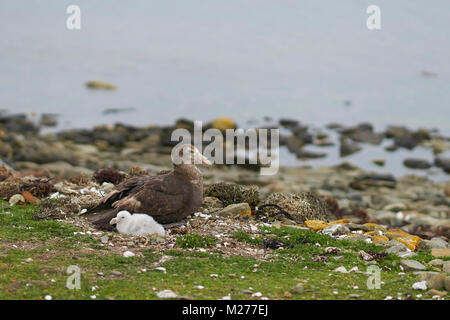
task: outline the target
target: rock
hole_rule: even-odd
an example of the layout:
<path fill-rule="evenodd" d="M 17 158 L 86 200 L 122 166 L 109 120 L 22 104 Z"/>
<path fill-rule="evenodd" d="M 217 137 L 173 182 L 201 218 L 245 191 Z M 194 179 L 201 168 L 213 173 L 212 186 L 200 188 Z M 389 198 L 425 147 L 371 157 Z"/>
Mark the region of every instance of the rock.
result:
<path fill-rule="evenodd" d="M 116 276 L 120 276 L 123 274 L 121 272 L 116 270 L 112 270 L 111 273 L 112 274 Z"/>
<path fill-rule="evenodd" d="M 251 209 L 248 203 L 240 203 L 238 204 L 233 204 L 229 205 L 217 213 L 217 215 L 225 217 L 238 217 L 242 215 L 251 215 Z"/>
<path fill-rule="evenodd" d="M 402 203 L 392 203 L 394 204 L 390 204 L 384 207 L 383 210 L 388 211 L 398 212 L 401 211 L 406 211 L 408 209 L 406 205 Z"/>
<path fill-rule="evenodd" d="M 177 294 L 171 290 L 163 290 L 158 292 L 157 293 L 157 297 L 160 298 L 164 299 L 171 298 L 177 298 Z"/>
<path fill-rule="evenodd" d="M 445 278 L 445 282 L 444 284 L 445 290 L 450 291 L 450 276 L 448 276 Z"/>
<path fill-rule="evenodd" d="M 86 168 L 73 166 L 67 162 L 63 161 L 58 161 L 54 162 L 48 163 L 42 165 L 43 168 L 56 175 L 63 178 L 68 178 L 82 174 L 88 176 L 92 175 L 93 171 L 89 169 Z"/>
<path fill-rule="evenodd" d="M 427 294 L 432 296 L 436 296 L 443 297 L 447 295 L 447 292 L 445 291 L 439 291 L 435 289 L 430 289 L 432 290 L 427 291 Z"/>
<path fill-rule="evenodd" d="M 102 182 L 104 183 L 100 186 L 100 190 L 106 194 L 107 194 L 113 190 L 115 186 L 113 183 L 107 182 Z"/>
<path fill-rule="evenodd" d="M 135 255 L 133 252 L 129 251 L 125 251 L 123 254 L 123 256 L 128 258 L 129 257 L 134 257 Z"/>
<path fill-rule="evenodd" d="M 345 226 L 352 231 L 359 230 L 361 230 L 368 233 L 369 229 L 367 226 L 360 224 L 349 223 L 345 225 Z"/>
<path fill-rule="evenodd" d="M 41 115 L 41 117 L 39 123 L 41 126 L 52 127 L 56 126 L 57 124 L 57 120 L 55 119 L 57 116 L 58 115 L 45 113 Z"/>
<path fill-rule="evenodd" d="M 363 148 L 354 142 L 349 139 L 343 138 L 340 142 L 340 157 L 345 157 L 360 151 Z"/>
<path fill-rule="evenodd" d="M 426 270 L 426 268 L 424 265 L 419 262 L 415 260 L 401 260 L 400 263 L 405 269 L 405 270 L 409 270 L 418 271 Z"/>
<path fill-rule="evenodd" d="M 430 265 L 440 267 L 438 266 L 442 266 L 444 262 L 442 259 L 433 259 L 435 260 L 431 260 L 429 263 Z"/>
<path fill-rule="evenodd" d="M 444 246 L 448 246 L 448 242 L 442 238 L 440 237 L 434 237 L 429 240 L 436 243 L 438 243 Z"/>
<path fill-rule="evenodd" d="M 349 273 L 344 266 L 341 266 L 337 268 L 333 271 L 337 272 L 344 273 Z"/>
<path fill-rule="evenodd" d="M 436 157 L 434 161 L 435 166 L 443 169 L 446 173 L 450 173 L 450 158 L 438 157 Z"/>
<path fill-rule="evenodd" d="M 442 274 L 437 272 L 420 272 L 419 274 L 418 272 L 418 277 L 419 281 L 426 281 L 427 287 L 428 288 L 432 289 L 436 289 L 438 290 L 444 288 L 445 282 L 445 275 Z"/>
<path fill-rule="evenodd" d="M 292 193 L 287 194 L 275 192 L 277 193 L 271 193 L 266 199 L 265 204 L 275 204 L 279 206 L 284 210 L 291 214 L 294 219 L 298 221 L 313 220 L 331 221 L 336 219 L 330 211 L 328 206 L 322 198 L 311 192 L 304 192 L 296 194 Z M 278 211 L 276 208 L 268 208 L 264 212 L 272 213 Z"/>
<path fill-rule="evenodd" d="M 445 276 L 441 274 L 440 274 L 433 277 L 427 281 L 427 287 L 432 289 L 436 289 L 438 290 L 444 288 L 445 284 Z"/>
<path fill-rule="evenodd" d="M 450 261 L 445 261 L 443 264 L 443 272 L 448 273 L 450 273 Z"/>
<path fill-rule="evenodd" d="M 412 285 L 412 289 L 417 290 L 427 290 L 427 288 L 426 281 L 420 281 L 422 282 L 417 282 Z"/>
<path fill-rule="evenodd" d="M 403 161 L 404 166 L 405 166 L 412 169 L 427 169 L 431 168 L 432 164 L 428 161 L 423 159 L 409 158 Z"/>
<path fill-rule="evenodd" d="M 349 233 L 350 231 L 348 228 L 341 224 L 334 224 L 323 229 L 322 232 L 325 234 L 336 236 L 337 235 L 343 235 Z"/>
<path fill-rule="evenodd" d="M 447 248 L 447 244 L 445 243 L 444 245 L 443 243 L 439 241 L 425 240 L 420 240 L 418 244 L 418 249 L 422 251 L 428 251 L 434 249 L 443 249 Z"/>
<path fill-rule="evenodd" d="M 407 135 L 398 136 L 394 138 L 394 146 L 397 148 L 405 148 L 411 150 L 413 149 L 417 146 L 417 142 L 415 138 L 411 135 L 409 134 L 405 134 Z"/>
<path fill-rule="evenodd" d="M 19 203 L 26 203 L 25 198 L 20 194 L 16 194 L 12 196 L 11 196 L 9 200 L 9 202 L 11 206 L 15 205 Z"/>
<path fill-rule="evenodd" d="M 366 252 L 362 250 L 361 249 L 358 253 L 361 258 L 365 261 L 371 261 L 375 258 L 373 256 Z"/>
<path fill-rule="evenodd" d="M 232 119 L 224 117 L 220 117 L 212 121 L 210 125 L 211 127 L 219 130 L 224 131 L 228 129 L 236 129 L 237 127 L 237 125 Z"/>
<path fill-rule="evenodd" d="M 373 159 L 372 162 L 373 163 L 376 165 L 381 167 L 385 165 L 385 160 L 383 159 Z"/>
<path fill-rule="evenodd" d="M 7 116 L 0 115 L 0 128 L 4 131 L 8 133 L 12 133 L 27 134 L 34 134 L 38 133 L 39 129 L 33 122 L 28 119 L 26 114 L 17 114 L 13 115 L 5 115 Z"/>
<path fill-rule="evenodd" d="M 374 132 L 373 127 L 370 123 L 362 123 L 356 126 L 344 128 L 339 130 L 343 137 L 348 137 L 357 142 L 368 143 L 377 145 L 381 143 L 384 137 L 384 134 L 379 134 Z"/>
<path fill-rule="evenodd" d="M 343 251 L 339 248 L 335 247 L 327 247 L 326 249 L 325 247 L 324 253 L 327 254 L 338 254 L 342 252 Z"/>
<path fill-rule="evenodd" d="M 304 291 L 304 285 L 300 283 L 298 284 L 289 291 L 293 294 L 302 294 Z"/>
<path fill-rule="evenodd" d="M 450 248 L 445 248 L 447 249 L 431 249 L 431 252 L 432 256 L 437 258 L 444 257 L 450 257 Z"/>
<path fill-rule="evenodd" d="M 396 180 L 393 175 L 389 174 L 364 174 L 357 177 L 350 183 L 350 187 L 357 190 L 365 190 L 370 187 L 377 187 L 396 188 Z"/>
<path fill-rule="evenodd" d="M 100 89 L 111 90 L 115 90 L 116 88 L 117 87 L 109 83 L 101 81 L 89 81 L 85 84 L 87 88 L 94 89 Z"/>
<path fill-rule="evenodd" d="M 405 252 L 406 248 L 404 245 L 404 247 L 398 246 L 393 246 L 384 251 L 387 252 L 385 253 L 399 255 L 400 253 Z"/>

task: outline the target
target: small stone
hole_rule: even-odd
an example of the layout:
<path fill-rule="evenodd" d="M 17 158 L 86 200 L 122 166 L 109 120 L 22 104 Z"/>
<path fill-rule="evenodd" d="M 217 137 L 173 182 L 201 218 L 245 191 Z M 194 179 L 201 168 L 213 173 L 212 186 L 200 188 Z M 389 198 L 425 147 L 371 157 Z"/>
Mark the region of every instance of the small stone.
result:
<path fill-rule="evenodd" d="M 135 255 L 133 252 L 129 251 L 125 251 L 123 254 L 123 256 L 128 258 L 129 257 L 134 257 Z"/>
<path fill-rule="evenodd" d="M 450 248 L 445 248 L 447 249 L 432 249 L 431 252 L 432 256 L 437 258 L 446 257 L 450 257 Z"/>
<path fill-rule="evenodd" d="M 304 292 L 304 288 L 303 284 L 300 283 L 298 284 L 289 291 L 293 294 L 302 294 Z"/>
<path fill-rule="evenodd" d="M 159 298 L 165 298 L 163 299 L 170 298 L 176 298 L 177 296 L 177 294 L 171 290 L 163 290 L 156 293 Z"/>
<path fill-rule="evenodd" d="M 45 298 L 45 300 L 52 300 L 52 296 L 50 295 L 46 295 Z"/>
<path fill-rule="evenodd" d="M 447 276 L 445 279 L 444 285 L 445 289 L 445 290 L 450 291 L 450 276 Z"/>
<path fill-rule="evenodd" d="M 114 270 L 110 272 L 112 273 L 110 274 L 118 276 L 122 275 L 122 273 L 120 271 Z"/>
<path fill-rule="evenodd" d="M 262 295 L 262 293 L 260 292 L 255 292 L 257 293 L 253 293 L 252 296 L 253 297 L 261 297 Z"/>
<path fill-rule="evenodd" d="M 446 273 L 450 273 L 450 261 L 447 261 L 443 262 L 443 271 Z"/>
<path fill-rule="evenodd" d="M 100 238 L 100 239 L 103 244 L 106 244 L 108 242 L 109 238 L 109 236 L 107 235 L 105 235 Z"/>
<path fill-rule="evenodd" d="M 427 291 L 427 295 L 428 294 L 432 296 L 436 296 L 443 297 L 447 295 L 447 292 L 445 291 L 439 291 L 435 289 L 430 289 L 432 290 Z"/>
<path fill-rule="evenodd" d="M 420 281 L 422 282 L 417 282 L 412 285 L 412 289 L 417 290 L 426 290 L 427 288 L 426 281 Z"/>
<path fill-rule="evenodd" d="M 349 233 L 350 231 L 348 228 L 341 224 L 334 224 L 323 229 L 322 231 L 324 234 L 333 235 L 343 235 Z"/>
<path fill-rule="evenodd" d="M 348 272 L 344 266 L 341 266 L 337 268 L 333 271 L 343 273 L 348 273 L 349 271 Z"/>
<path fill-rule="evenodd" d="M 401 260 L 400 263 L 405 269 L 405 270 L 420 271 L 426 270 L 426 267 L 422 264 L 419 262 L 415 260 Z"/>
<path fill-rule="evenodd" d="M 438 267 L 443 265 L 444 261 L 441 259 L 433 259 L 435 260 L 431 260 L 429 263 L 430 265 Z"/>
<path fill-rule="evenodd" d="M 325 247 L 324 253 L 327 254 L 337 254 L 341 253 L 342 250 L 336 247 L 327 247 L 326 249 Z"/>
<path fill-rule="evenodd" d="M 365 261 L 370 261 L 374 259 L 374 257 L 368 253 L 364 252 L 366 251 L 360 250 L 358 253 L 361 258 Z"/>
<path fill-rule="evenodd" d="M 241 203 L 237 204 L 233 204 L 229 205 L 222 210 L 217 213 L 218 215 L 226 217 L 238 217 L 244 215 L 251 215 L 251 209 L 248 203 Z"/>
<path fill-rule="evenodd" d="M 426 251 L 434 249 L 443 249 L 447 248 L 447 244 L 445 242 L 443 243 L 440 241 L 434 240 L 420 240 L 418 244 L 418 249 L 424 251 Z"/>
<path fill-rule="evenodd" d="M 166 273 L 166 268 L 162 267 L 156 267 L 155 270 L 160 271 L 164 273 Z"/>

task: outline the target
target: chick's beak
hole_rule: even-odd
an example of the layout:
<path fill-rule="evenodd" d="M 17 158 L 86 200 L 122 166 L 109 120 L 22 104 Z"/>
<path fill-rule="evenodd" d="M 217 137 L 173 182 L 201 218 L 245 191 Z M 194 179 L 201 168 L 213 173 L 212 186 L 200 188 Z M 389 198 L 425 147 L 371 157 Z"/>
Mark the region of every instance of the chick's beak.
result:
<path fill-rule="evenodd" d="M 117 224 L 117 218 L 114 218 L 110 221 L 110 225 L 112 225 Z"/>

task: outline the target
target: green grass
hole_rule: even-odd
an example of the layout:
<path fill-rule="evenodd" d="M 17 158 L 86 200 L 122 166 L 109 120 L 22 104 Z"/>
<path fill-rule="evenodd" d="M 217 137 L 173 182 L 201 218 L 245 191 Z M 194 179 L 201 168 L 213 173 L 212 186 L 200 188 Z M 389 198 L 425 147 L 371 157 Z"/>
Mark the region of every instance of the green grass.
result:
<path fill-rule="evenodd" d="M 381 251 L 383 247 L 363 242 L 339 241 L 312 231 L 289 228 L 263 228 L 257 237 L 238 230 L 232 236 L 243 244 L 248 243 L 262 247 L 262 239 L 269 236 L 283 241 L 289 245 L 284 249 L 271 251 L 271 261 L 262 261 L 239 255 L 224 258 L 221 254 L 186 250 L 186 248 L 211 248 L 218 240 L 214 238 L 193 234 L 179 235 L 174 249 L 160 252 L 150 248 L 142 251 L 136 257 L 126 258 L 102 247 L 88 235 L 73 234 L 79 229 L 61 221 L 32 220 L 32 214 L 36 206 L 18 207 L 3 210 L 0 215 L 0 299 L 42 299 L 49 294 L 55 299 L 91 299 L 92 294 L 98 299 L 157 299 L 156 292 L 169 288 L 180 295 L 196 299 L 217 299 L 229 294 L 234 299 L 258 299 L 242 291 L 252 288 L 252 292 L 260 292 L 266 297 L 273 299 L 347 299 L 350 294 L 358 294 L 361 299 L 383 299 L 389 295 L 396 298 L 398 293 L 422 293 L 424 298 L 431 298 L 422 292 L 415 292 L 410 288 L 417 278 L 411 272 L 399 277 L 399 258 L 390 255 L 378 263 L 381 270 L 382 289 L 368 290 L 366 284 L 368 275 L 355 273 L 343 274 L 332 271 L 337 267 L 345 266 L 348 270 L 356 266 L 363 272 L 369 266 L 357 256 L 359 250 Z M 66 269 L 73 264 L 81 269 L 81 290 L 66 289 L 66 282 L 69 276 Z M 312 258 L 322 254 L 326 246 L 340 247 L 342 260 L 335 260 L 331 254 L 328 262 L 312 262 Z M 298 283 L 304 283 L 304 292 L 299 295 L 286 293 Z M 432 258 L 429 253 L 420 253 L 414 258 L 425 263 Z M 161 265 L 166 269 L 166 273 L 154 268 Z M 165 256 L 163 265 L 157 263 Z M 92 287 L 99 288 L 92 292 Z"/>
<path fill-rule="evenodd" d="M 178 246 L 185 249 L 190 248 L 207 248 L 213 245 L 217 242 L 217 239 L 210 236 L 204 236 L 196 234 L 187 234 L 181 236 L 177 238 L 176 243 Z"/>

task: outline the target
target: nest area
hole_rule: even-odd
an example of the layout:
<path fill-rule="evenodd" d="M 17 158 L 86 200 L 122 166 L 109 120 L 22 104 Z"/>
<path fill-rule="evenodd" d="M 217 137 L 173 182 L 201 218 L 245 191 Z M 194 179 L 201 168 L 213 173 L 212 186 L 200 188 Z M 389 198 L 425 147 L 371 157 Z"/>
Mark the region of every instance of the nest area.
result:
<path fill-rule="evenodd" d="M 223 206 L 227 206 L 231 204 L 242 203 L 244 202 L 248 204 L 253 207 L 257 206 L 259 202 L 259 189 L 255 186 L 242 186 L 237 184 L 227 183 L 221 183 L 223 182 L 213 184 L 207 187 L 204 193 L 204 197 L 214 197 L 218 199 L 222 202 Z"/>
<path fill-rule="evenodd" d="M 313 220 L 318 220 L 327 221 L 334 220 L 334 217 L 330 211 L 328 206 L 325 201 L 313 193 L 309 192 L 301 192 L 303 193 L 295 194 L 273 193 L 268 196 L 265 201 L 265 204 L 275 204 L 277 205 L 290 214 L 298 221 Z M 276 208 L 267 208 L 266 212 L 270 213 L 274 213 L 278 211 Z"/>

